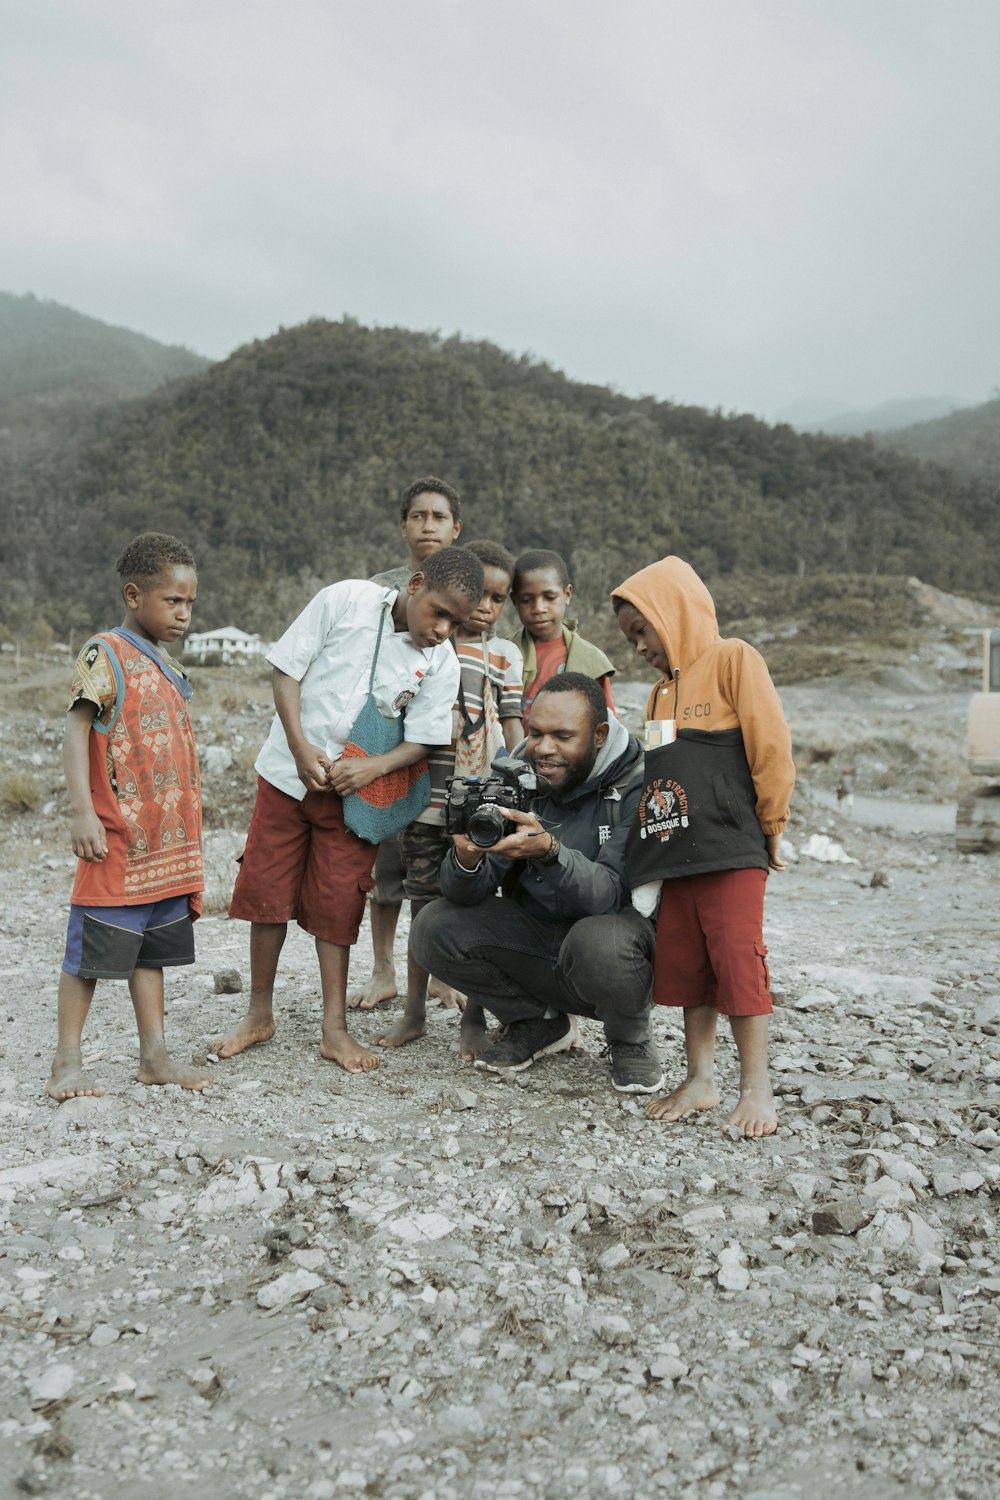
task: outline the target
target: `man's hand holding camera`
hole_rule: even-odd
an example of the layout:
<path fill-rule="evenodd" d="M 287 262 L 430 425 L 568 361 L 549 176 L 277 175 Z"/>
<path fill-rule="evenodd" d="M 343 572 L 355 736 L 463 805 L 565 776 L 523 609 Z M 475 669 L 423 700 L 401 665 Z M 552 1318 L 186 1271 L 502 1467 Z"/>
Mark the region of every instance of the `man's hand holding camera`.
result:
<path fill-rule="evenodd" d="M 487 848 L 475 843 L 464 832 L 452 835 L 457 860 L 462 867 L 470 871 L 476 868 L 486 853 L 500 855 L 509 859 L 534 860 L 541 858 L 551 859 L 558 851 L 558 844 L 554 837 L 532 813 L 502 806 L 496 810 L 505 820 L 514 826 L 511 832 Z"/>

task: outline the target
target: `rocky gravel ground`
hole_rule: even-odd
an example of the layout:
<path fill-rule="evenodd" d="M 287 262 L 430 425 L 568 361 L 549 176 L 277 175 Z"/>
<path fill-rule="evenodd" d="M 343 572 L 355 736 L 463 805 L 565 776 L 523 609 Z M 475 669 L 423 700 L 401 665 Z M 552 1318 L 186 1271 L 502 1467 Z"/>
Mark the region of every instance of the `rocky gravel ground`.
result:
<path fill-rule="evenodd" d="M 767 929 L 776 993 L 772 1053 L 782 1126 L 765 1142 L 728 1139 L 720 1129 L 736 1080 L 732 1045 L 722 1045 L 723 1107 L 694 1121 L 664 1128 L 610 1088 L 598 1030 L 584 1022 L 585 1052 L 547 1059 L 511 1082 L 457 1063 L 457 1016 L 436 1011 L 426 1038 L 355 1079 L 318 1059 L 318 992 L 311 943 L 296 931 L 285 946 L 277 1039 L 221 1065 L 205 1096 L 135 1085 L 136 1047 L 125 986 L 99 986 L 85 1046 L 108 1093 L 56 1106 L 42 1091 L 54 1038 L 54 997 L 70 873 L 58 779 L 58 712 L 26 717 L 5 732 L 8 765 L 25 756 L 53 793 L 45 811 L 7 817 L 0 890 L 3 1003 L 0 1009 L 0 1480 L 12 1494 L 73 1494 L 76 1500 L 210 1493 L 222 1497 L 386 1496 L 399 1500 L 668 1495 L 684 1500 L 799 1500 L 819 1494 L 976 1500 L 995 1492 L 1000 1350 L 1000 957 L 996 860 L 956 854 L 951 839 L 916 827 L 865 828 L 837 816 L 831 792 L 845 756 L 863 767 L 868 788 L 914 804 L 953 797 L 961 762 L 965 694 L 896 683 L 806 683 L 784 694 L 802 770 L 789 871 L 770 880 Z M 179 1056 L 195 1055 L 243 1007 L 229 970 L 247 978 L 247 930 L 216 911 L 199 924 L 197 966 L 168 976 L 169 1040 Z M 209 833 L 218 908 L 239 829 Z M 656 1030 L 674 1082 L 683 1070 L 677 1019 L 658 1012 Z M 218 764 L 205 783 L 208 799 L 232 783 L 233 769 Z M 373 1043 L 386 1013 L 358 1017 L 357 1034 Z M 371 957 L 363 942 L 353 965 L 362 978 Z"/>

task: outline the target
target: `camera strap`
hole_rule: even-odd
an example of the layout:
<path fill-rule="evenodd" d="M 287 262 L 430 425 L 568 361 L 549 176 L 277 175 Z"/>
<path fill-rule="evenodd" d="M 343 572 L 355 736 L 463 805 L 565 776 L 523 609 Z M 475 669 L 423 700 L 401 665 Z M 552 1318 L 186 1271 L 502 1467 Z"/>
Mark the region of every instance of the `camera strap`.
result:
<path fill-rule="evenodd" d="M 644 763 L 642 757 L 622 779 L 611 784 L 606 788 L 601 789 L 608 813 L 609 825 L 612 831 L 617 827 L 620 821 L 622 803 L 624 795 L 634 784 L 642 782 L 644 775 Z"/>
<path fill-rule="evenodd" d="M 463 729 L 461 737 L 467 739 L 484 727 L 487 712 L 486 705 L 487 697 L 492 691 L 489 673 L 488 638 L 484 633 L 481 638 L 481 646 L 483 658 L 483 706 L 477 719 L 473 720 L 467 709 L 464 691 L 460 674 L 457 698 L 457 707 L 462 720 Z M 453 648 L 458 656 L 458 649 L 452 636 Z"/>

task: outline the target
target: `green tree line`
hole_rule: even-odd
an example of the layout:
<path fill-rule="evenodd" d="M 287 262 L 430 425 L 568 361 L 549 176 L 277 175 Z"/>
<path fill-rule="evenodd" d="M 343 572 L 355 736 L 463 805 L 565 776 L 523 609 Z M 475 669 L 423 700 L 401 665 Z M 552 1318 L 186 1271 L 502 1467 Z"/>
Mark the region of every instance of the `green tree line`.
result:
<path fill-rule="evenodd" d="M 916 575 L 946 590 L 995 597 L 1000 526 L 996 485 L 891 453 L 866 440 L 803 435 L 747 417 L 622 395 L 569 380 L 544 363 L 509 355 L 489 344 L 394 329 L 369 329 L 347 318 L 342 322 L 312 321 L 239 349 L 228 359 L 144 397 L 95 411 L 57 445 L 0 460 L 4 530 L 0 619 L 8 626 L 40 614 L 65 636 L 66 612 L 99 625 L 116 610 L 113 561 L 127 537 L 142 529 L 172 530 L 190 542 L 200 562 L 199 625 L 232 623 L 273 636 L 320 582 L 368 574 L 400 559 L 396 498 L 408 480 L 437 472 L 460 490 L 465 508 L 466 537 L 491 535 L 516 550 L 547 545 L 565 554 L 581 591 L 585 617 L 626 573 L 671 550 L 683 554 L 714 584 L 736 575 Z"/>

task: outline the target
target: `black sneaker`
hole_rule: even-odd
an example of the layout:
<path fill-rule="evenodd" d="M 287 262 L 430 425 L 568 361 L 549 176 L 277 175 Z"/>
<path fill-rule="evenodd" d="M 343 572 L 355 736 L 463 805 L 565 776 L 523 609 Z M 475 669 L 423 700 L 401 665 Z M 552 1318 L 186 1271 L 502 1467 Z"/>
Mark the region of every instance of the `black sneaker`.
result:
<path fill-rule="evenodd" d="M 652 1042 L 632 1042 L 609 1039 L 601 1055 L 610 1057 L 613 1088 L 620 1092 L 635 1093 L 652 1093 L 663 1087 L 666 1078 Z"/>
<path fill-rule="evenodd" d="M 501 1039 L 490 1046 L 475 1062 L 475 1066 L 492 1071 L 520 1071 L 529 1067 L 538 1057 L 568 1049 L 577 1038 L 570 1018 L 565 1014 L 552 1019 L 530 1019 L 510 1023 Z"/>

